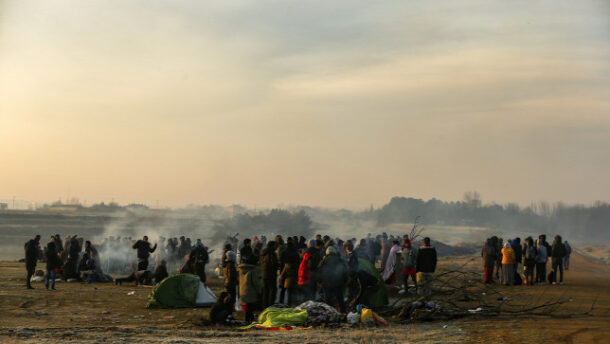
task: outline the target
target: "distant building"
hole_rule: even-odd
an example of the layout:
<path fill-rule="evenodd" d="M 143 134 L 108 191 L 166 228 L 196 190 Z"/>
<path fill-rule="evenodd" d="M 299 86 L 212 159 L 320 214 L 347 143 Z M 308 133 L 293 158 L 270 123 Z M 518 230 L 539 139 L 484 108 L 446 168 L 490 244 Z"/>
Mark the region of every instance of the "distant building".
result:
<path fill-rule="evenodd" d="M 4 210 L 8 209 L 8 203 L 0 203 L 0 210 Z"/>

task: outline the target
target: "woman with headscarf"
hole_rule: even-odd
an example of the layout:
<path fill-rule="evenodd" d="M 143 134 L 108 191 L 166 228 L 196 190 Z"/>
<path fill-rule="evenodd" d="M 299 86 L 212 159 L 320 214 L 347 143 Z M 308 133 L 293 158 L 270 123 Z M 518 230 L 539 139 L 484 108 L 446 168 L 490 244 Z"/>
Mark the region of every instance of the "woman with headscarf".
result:
<path fill-rule="evenodd" d="M 516 258 L 515 253 L 511 246 L 510 241 L 508 241 L 504 244 L 504 248 L 502 250 L 502 283 L 506 285 L 514 285 L 515 279 L 515 270 Z"/>
<path fill-rule="evenodd" d="M 397 254 L 401 253 L 402 251 L 398 241 L 394 240 L 386 261 L 385 268 L 383 274 L 383 280 L 388 284 L 393 284 L 396 278 L 395 271 L 397 263 Z"/>

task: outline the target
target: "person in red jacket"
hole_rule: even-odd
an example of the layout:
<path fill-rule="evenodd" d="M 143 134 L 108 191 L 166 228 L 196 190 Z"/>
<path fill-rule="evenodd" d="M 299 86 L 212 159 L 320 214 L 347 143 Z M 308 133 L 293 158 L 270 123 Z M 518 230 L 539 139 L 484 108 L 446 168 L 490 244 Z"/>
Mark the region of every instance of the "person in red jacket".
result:
<path fill-rule="evenodd" d="M 312 288 L 311 283 L 311 260 L 312 256 L 309 252 L 305 252 L 300 263 L 298 271 L 298 285 L 301 290 L 303 296 L 304 294 L 305 301 L 313 300 L 315 296 L 314 293 L 315 288 Z"/>

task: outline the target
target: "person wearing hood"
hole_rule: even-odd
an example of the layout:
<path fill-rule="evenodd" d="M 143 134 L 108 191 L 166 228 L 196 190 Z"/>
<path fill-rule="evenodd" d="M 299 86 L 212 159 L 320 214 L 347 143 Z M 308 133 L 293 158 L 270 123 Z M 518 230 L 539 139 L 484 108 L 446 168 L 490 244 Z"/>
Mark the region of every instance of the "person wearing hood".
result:
<path fill-rule="evenodd" d="M 300 258 L 293 238 L 288 237 L 286 248 L 281 255 L 281 264 L 283 267 L 280 276 L 280 284 L 283 288 L 280 294 L 280 302 L 283 303 L 286 290 L 288 293 L 286 304 L 292 307 L 296 299 L 296 291 L 298 284 L 298 273 Z"/>
<path fill-rule="evenodd" d="M 412 246 L 412 242 L 409 238 L 405 238 L 403 242 L 403 247 L 401 257 L 403 264 L 403 272 L 402 270 L 403 278 L 403 288 L 404 292 L 408 291 L 408 282 L 409 276 L 414 284 L 416 291 L 417 291 L 416 271 L 416 267 L 417 249 Z"/>
<path fill-rule="evenodd" d="M 251 256 L 249 261 L 244 262 L 238 266 L 239 276 L 239 281 L 240 303 L 245 313 L 245 321 L 249 323 L 255 320 L 254 314 L 254 310 L 257 309 L 260 303 L 260 296 L 262 291 L 260 283 L 260 277 L 256 268 L 256 262 L 253 256 Z"/>
<path fill-rule="evenodd" d="M 428 297 L 432 294 L 431 285 L 433 280 L 433 276 L 437 263 L 437 253 L 435 248 L 431 246 L 430 238 L 426 237 L 424 240 L 424 246 L 419 248 L 417 252 L 416 265 L 417 277 L 417 281 L 419 288 L 418 292 L 421 296 Z"/>
<path fill-rule="evenodd" d="M 326 250 L 326 254 L 321 263 L 319 269 L 319 277 L 323 290 L 324 298 L 324 302 L 330 305 L 333 305 L 334 301 L 337 301 L 341 312 L 345 313 L 346 310 L 345 306 L 344 293 L 345 285 L 348 275 L 348 270 L 345 263 L 340 257 L 335 247 L 329 246 Z"/>
<path fill-rule="evenodd" d="M 502 283 L 506 285 L 515 285 L 515 269 L 516 259 L 515 252 L 511 246 L 510 242 L 508 239 L 502 250 Z"/>
<path fill-rule="evenodd" d="M 312 286 L 311 269 L 312 255 L 308 249 L 304 253 L 298 269 L 298 284 L 303 296 L 304 296 L 304 301 L 309 301 L 315 299 L 315 286 L 313 289 Z M 308 246 L 315 248 L 315 240 L 311 240 Z"/>
<path fill-rule="evenodd" d="M 266 308 L 272 305 L 275 300 L 277 292 L 277 272 L 279 268 L 279 263 L 275 252 L 276 248 L 276 241 L 269 241 L 266 248 L 262 252 L 260 259 L 262 282 L 263 285 L 262 290 L 262 307 Z"/>
<path fill-rule="evenodd" d="M 552 247 L 552 251 L 551 255 L 552 259 L 552 268 L 555 273 L 554 276 L 553 284 L 557 284 L 557 277 L 558 271 L 560 277 L 559 284 L 563 284 L 563 261 L 566 254 L 566 250 L 565 246 L 562 242 L 562 239 L 560 235 L 556 235 Z"/>
<path fill-rule="evenodd" d="M 542 239 L 538 239 L 536 249 L 537 253 L 536 258 L 536 275 L 535 280 L 538 284 L 542 284 L 542 285 L 546 284 L 545 277 L 546 279 L 546 267 L 548 259 L 548 251 L 546 245 Z"/>
<path fill-rule="evenodd" d="M 483 248 L 482 247 L 481 255 L 483 259 L 484 275 L 484 283 L 493 283 L 493 271 L 497 258 L 496 244 L 492 238 L 488 238 Z"/>
<path fill-rule="evenodd" d="M 221 261 L 221 265 L 223 269 L 224 283 L 226 290 L 230 295 L 234 303 L 236 299 L 236 289 L 238 281 L 236 266 L 236 253 L 232 249 L 232 245 L 227 243 L 225 246 Z"/>
<path fill-rule="evenodd" d="M 391 247 L 387 258 L 383 273 L 383 280 L 388 284 L 394 284 L 396 280 L 396 276 L 395 272 L 399 255 L 402 251 L 398 240 L 394 240 Z"/>

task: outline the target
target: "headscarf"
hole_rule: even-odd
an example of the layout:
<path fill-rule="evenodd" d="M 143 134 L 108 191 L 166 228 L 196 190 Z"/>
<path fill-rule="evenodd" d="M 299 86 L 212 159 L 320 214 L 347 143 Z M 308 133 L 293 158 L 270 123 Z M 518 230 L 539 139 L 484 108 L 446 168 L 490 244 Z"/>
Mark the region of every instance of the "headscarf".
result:
<path fill-rule="evenodd" d="M 509 241 L 507 241 L 504 245 L 505 248 L 511 248 L 511 245 Z"/>

